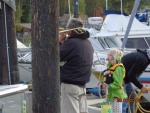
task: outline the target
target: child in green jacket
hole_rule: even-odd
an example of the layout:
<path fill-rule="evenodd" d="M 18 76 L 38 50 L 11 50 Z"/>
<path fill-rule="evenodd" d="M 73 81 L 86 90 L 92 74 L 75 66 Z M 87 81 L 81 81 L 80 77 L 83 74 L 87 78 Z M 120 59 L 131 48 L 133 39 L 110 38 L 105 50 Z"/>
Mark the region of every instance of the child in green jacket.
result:
<path fill-rule="evenodd" d="M 106 73 L 107 77 L 106 76 L 105 82 L 109 85 L 108 90 L 108 101 L 111 102 L 112 102 L 112 113 L 121 113 L 122 111 L 122 106 L 123 98 L 124 100 L 127 96 L 123 89 L 123 82 L 124 84 L 123 80 L 125 75 L 125 69 L 122 63 L 121 62 L 121 57 L 123 56 L 123 52 L 118 49 L 114 48 L 112 48 L 108 53 L 108 58 L 107 56 L 108 64 L 108 69 Z"/>

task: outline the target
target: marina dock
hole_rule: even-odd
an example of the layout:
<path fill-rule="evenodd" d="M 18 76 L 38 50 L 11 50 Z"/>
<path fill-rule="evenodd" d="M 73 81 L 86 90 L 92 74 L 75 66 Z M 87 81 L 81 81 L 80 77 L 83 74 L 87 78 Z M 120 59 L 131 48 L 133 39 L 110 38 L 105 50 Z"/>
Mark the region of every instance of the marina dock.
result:
<path fill-rule="evenodd" d="M 23 93 L 13 94 L 15 95 L 10 95 L 6 97 L 0 98 L 0 102 L 1 101 L 5 103 L 5 105 L 2 109 L 3 112 L 1 113 L 22 113 L 21 109 L 22 111 L 22 101 L 24 98 L 24 91 Z M 87 102 L 90 107 L 89 108 L 89 112 L 93 109 L 91 105 L 98 104 L 104 101 L 104 99 L 100 99 L 99 97 L 92 95 L 87 95 Z"/>
<path fill-rule="evenodd" d="M 17 94 L 11 95 L 4 97 L 0 98 L 0 102 L 1 101 L 5 103 L 5 105 L 2 109 L 2 113 L 22 113 L 22 102 L 24 98 L 24 92 L 20 93 Z M 99 104 L 103 102 L 106 100 L 102 98 L 101 100 L 99 97 L 92 95 L 87 95 L 87 100 L 89 113 L 100 113 L 100 111 L 101 109 L 94 106 L 99 105 L 101 105 Z M 146 110 L 150 110 L 149 105 L 150 107 L 150 103 L 145 101 L 146 102 L 143 102 L 141 103 L 142 107 L 146 109 Z M 138 113 L 140 113 L 139 111 Z"/>

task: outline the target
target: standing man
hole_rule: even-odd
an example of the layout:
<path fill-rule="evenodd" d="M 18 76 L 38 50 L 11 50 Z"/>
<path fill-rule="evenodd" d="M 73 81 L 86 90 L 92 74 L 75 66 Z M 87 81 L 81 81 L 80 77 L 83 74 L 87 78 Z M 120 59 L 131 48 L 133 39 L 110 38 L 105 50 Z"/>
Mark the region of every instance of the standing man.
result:
<path fill-rule="evenodd" d="M 137 50 L 137 52 L 133 52 L 126 55 L 122 57 L 122 62 L 126 70 L 126 73 L 124 81 L 125 81 L 125 85 L 124 87 L 126 94 L 127 92 L 128 98 L 133 90 L 134 90 L 131 84 L 132 83 L 138 88 L 140 89 L 142 93 L 148 93 L 148 88 L 141 83 L 140 82 L 138 79 L 140 76 L 150 63 L 150 50 Z M 127 113 L 127 110 L 126 112 L 128 105 L 128 103 L 124 101 L 123 104 L 123 106 L 122 113 Z M 133 113 L 133 103 L 134 102 L 130 103 L 131 113 Z M 135 91 L 130 98 L 134 99 L 136 96 Z M 129 111 L 128 113 L 130 113 Z"/>
<path fill-rule="evenodd" d="M 66 28 L 67 29 L 74 29 L 76 30 L 73 30 L 67 31 L 67 35 L 64 33 L 59 35 L 61 45 L 60 46 L 60 62 L 64 62 L 63 66 L 60 67 L 60 71 L 61 89 L 61 113 L 88 113 L 87 103 L 86 98 L 86 86 L 85 88 L 86 83 L 90 81 L 91 70 L 93 59 L 93 53 L 94 51 L 92 46 L 90 42 L 87 38 L 89 38 L 89 32 L 83 29 L 83 25 L 82 21 L 76 18 L 70 18 L 68 22 Z M 66 41 L 66 36 L 67 36 L 67 40 Z M 79 28 L 79 29 L 75 29 L 77 28 Z"/>

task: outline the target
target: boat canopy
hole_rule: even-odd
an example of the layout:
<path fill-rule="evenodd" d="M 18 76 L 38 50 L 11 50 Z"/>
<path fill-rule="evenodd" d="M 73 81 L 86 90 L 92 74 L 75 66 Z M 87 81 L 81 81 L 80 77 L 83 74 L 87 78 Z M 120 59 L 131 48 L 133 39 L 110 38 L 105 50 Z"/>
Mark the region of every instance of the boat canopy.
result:
<path fill-rule="evenodd" d="M 108 15 L 107 15 L 105 19 L 100 32 L 95 35 L 95 37 L 102 37 L 117 36 L 124 36 L 130 19 L 130 16 L 119 15 L 115 14 L 110 14 Z M 135 17 L 131 27 L 129 34 L 130 35 L 149 35 L 150 37 L 150 26 L 148 26 L 140 22 L 139 22 Z"/>

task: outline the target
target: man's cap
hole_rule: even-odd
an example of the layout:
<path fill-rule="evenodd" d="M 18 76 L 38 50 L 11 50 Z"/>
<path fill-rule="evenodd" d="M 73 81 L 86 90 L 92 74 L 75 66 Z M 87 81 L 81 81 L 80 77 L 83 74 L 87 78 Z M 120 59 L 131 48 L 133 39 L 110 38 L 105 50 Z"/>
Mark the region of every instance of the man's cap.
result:
<path fill-rule="evenodd" d="M 71 29 L 81 27 L 83 27 L 83 23 L 81 19 L 77 18 L 70 18 L 67 23 L 67 24 L 66 28 Z"/>

